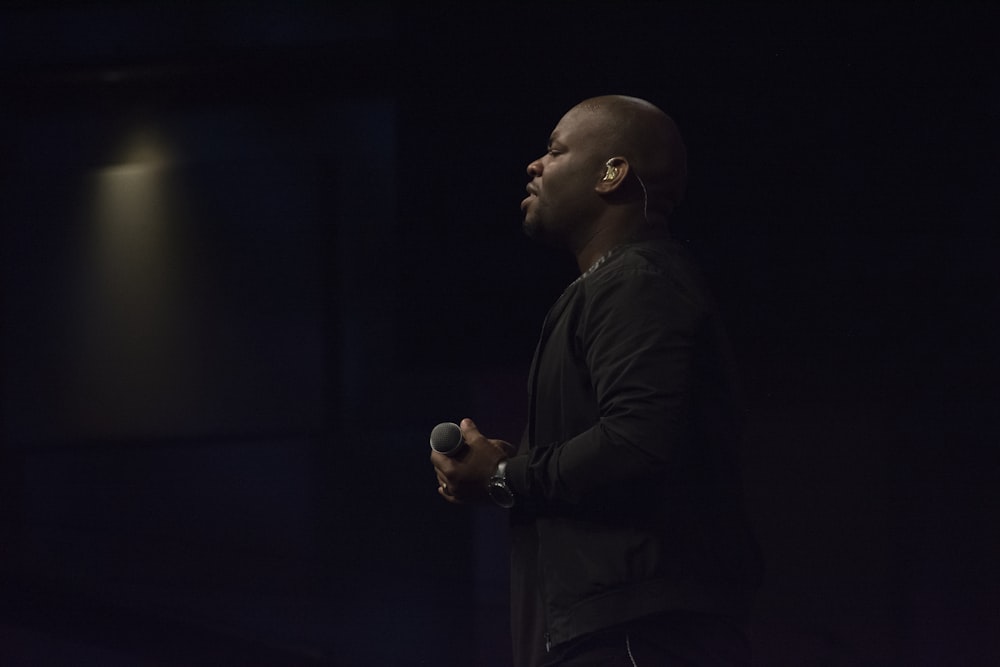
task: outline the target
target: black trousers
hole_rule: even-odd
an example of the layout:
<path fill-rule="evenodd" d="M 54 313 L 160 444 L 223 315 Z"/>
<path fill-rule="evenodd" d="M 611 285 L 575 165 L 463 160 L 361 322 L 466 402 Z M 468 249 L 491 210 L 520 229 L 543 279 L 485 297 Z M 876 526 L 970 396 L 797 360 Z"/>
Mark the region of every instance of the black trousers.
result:
<path fill-rule="evenodd" d="M 740 625 L 732 619 L 708 614 L 671 612 L 654 616 L 586 636 L 554 648 L 545 663 L 545 667 L 748 667 L 750 663 L 750 645 Z"/>

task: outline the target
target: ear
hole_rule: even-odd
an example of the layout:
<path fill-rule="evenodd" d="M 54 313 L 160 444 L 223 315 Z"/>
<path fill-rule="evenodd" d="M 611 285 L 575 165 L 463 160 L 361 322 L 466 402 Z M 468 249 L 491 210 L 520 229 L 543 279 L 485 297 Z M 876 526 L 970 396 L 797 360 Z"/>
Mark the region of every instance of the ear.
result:
<path fill-rule="evenodd" d="M 598 194 L 605 195 L 610 194 L 618 189 L 624 181 L 629 171 L 629 163 L 624 157 L 618 156 L 605 161 L 605 170 L 601 179 L 595 186 L 595 190 Z"/>

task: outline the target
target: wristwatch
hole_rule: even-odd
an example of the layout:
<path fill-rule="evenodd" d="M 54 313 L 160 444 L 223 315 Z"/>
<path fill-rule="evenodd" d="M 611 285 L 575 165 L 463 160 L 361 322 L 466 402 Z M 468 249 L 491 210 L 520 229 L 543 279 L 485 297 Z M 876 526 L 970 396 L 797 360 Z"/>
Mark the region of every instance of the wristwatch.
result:
<path fill-rule="evenodd" d="M 494 502 L 501 507 L 506 508 L 511 508 L 515 503 L 514 496 L 507 484 L 506 479 L 506 471 L 507 461 L 501 461 L 491 478 L 488 487 L 488 491 L 489 495 Z"/>

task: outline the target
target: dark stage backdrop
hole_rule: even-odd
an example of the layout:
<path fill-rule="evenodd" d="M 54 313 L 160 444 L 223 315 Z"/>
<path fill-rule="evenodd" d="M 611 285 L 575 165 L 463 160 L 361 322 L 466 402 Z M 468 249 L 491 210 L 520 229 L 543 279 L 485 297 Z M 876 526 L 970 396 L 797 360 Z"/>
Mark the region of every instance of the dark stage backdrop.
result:
<path fill-rule="evenodd" d="M 491 509 L 453 509 L 436 498 L 425 438 L 435 423 L 471 415 L 490 435 L 516 441 L 523 425 L 524 381 L 541 318 L 574 273 L 571 259 L 530 244 L 519 230 L 525 171 L 563 112 L 586 96 L 615 92 L 644 96 L 674 115 L 687 141 L 692 182 L 673 229 L 699 257 L 722 305 L 739 359 L 749 415 L 743 459 L 749 510 L 769 567 L 751 627 L 757 665 L 988 665 L 1000 661 L 997 404 L 997 113 L 1000 95 L 993 41 L 999 14 L 986 4 L 773 5 L 594 3 L 453 7 L 209 2 L 188 10 L 155 2 L 27 3 L 0 10 L 0 369 L 0 663 L 59 665 L 507 665 L 505 516 Z"/>

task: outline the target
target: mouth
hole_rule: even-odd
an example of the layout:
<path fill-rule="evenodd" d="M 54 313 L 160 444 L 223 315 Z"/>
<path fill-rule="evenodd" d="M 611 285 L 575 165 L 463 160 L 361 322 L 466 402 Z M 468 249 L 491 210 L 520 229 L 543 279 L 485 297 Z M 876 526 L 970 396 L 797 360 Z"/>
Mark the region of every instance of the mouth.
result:
<path fill-rule="evenodd" d="M 528 184 L 525 188 L 528 194 L 521 203 L 521 210 L 524 211 L 528 207 L 532 200 L 536 198 L 538 194 L 537 190 L 532 184 Z"/>

